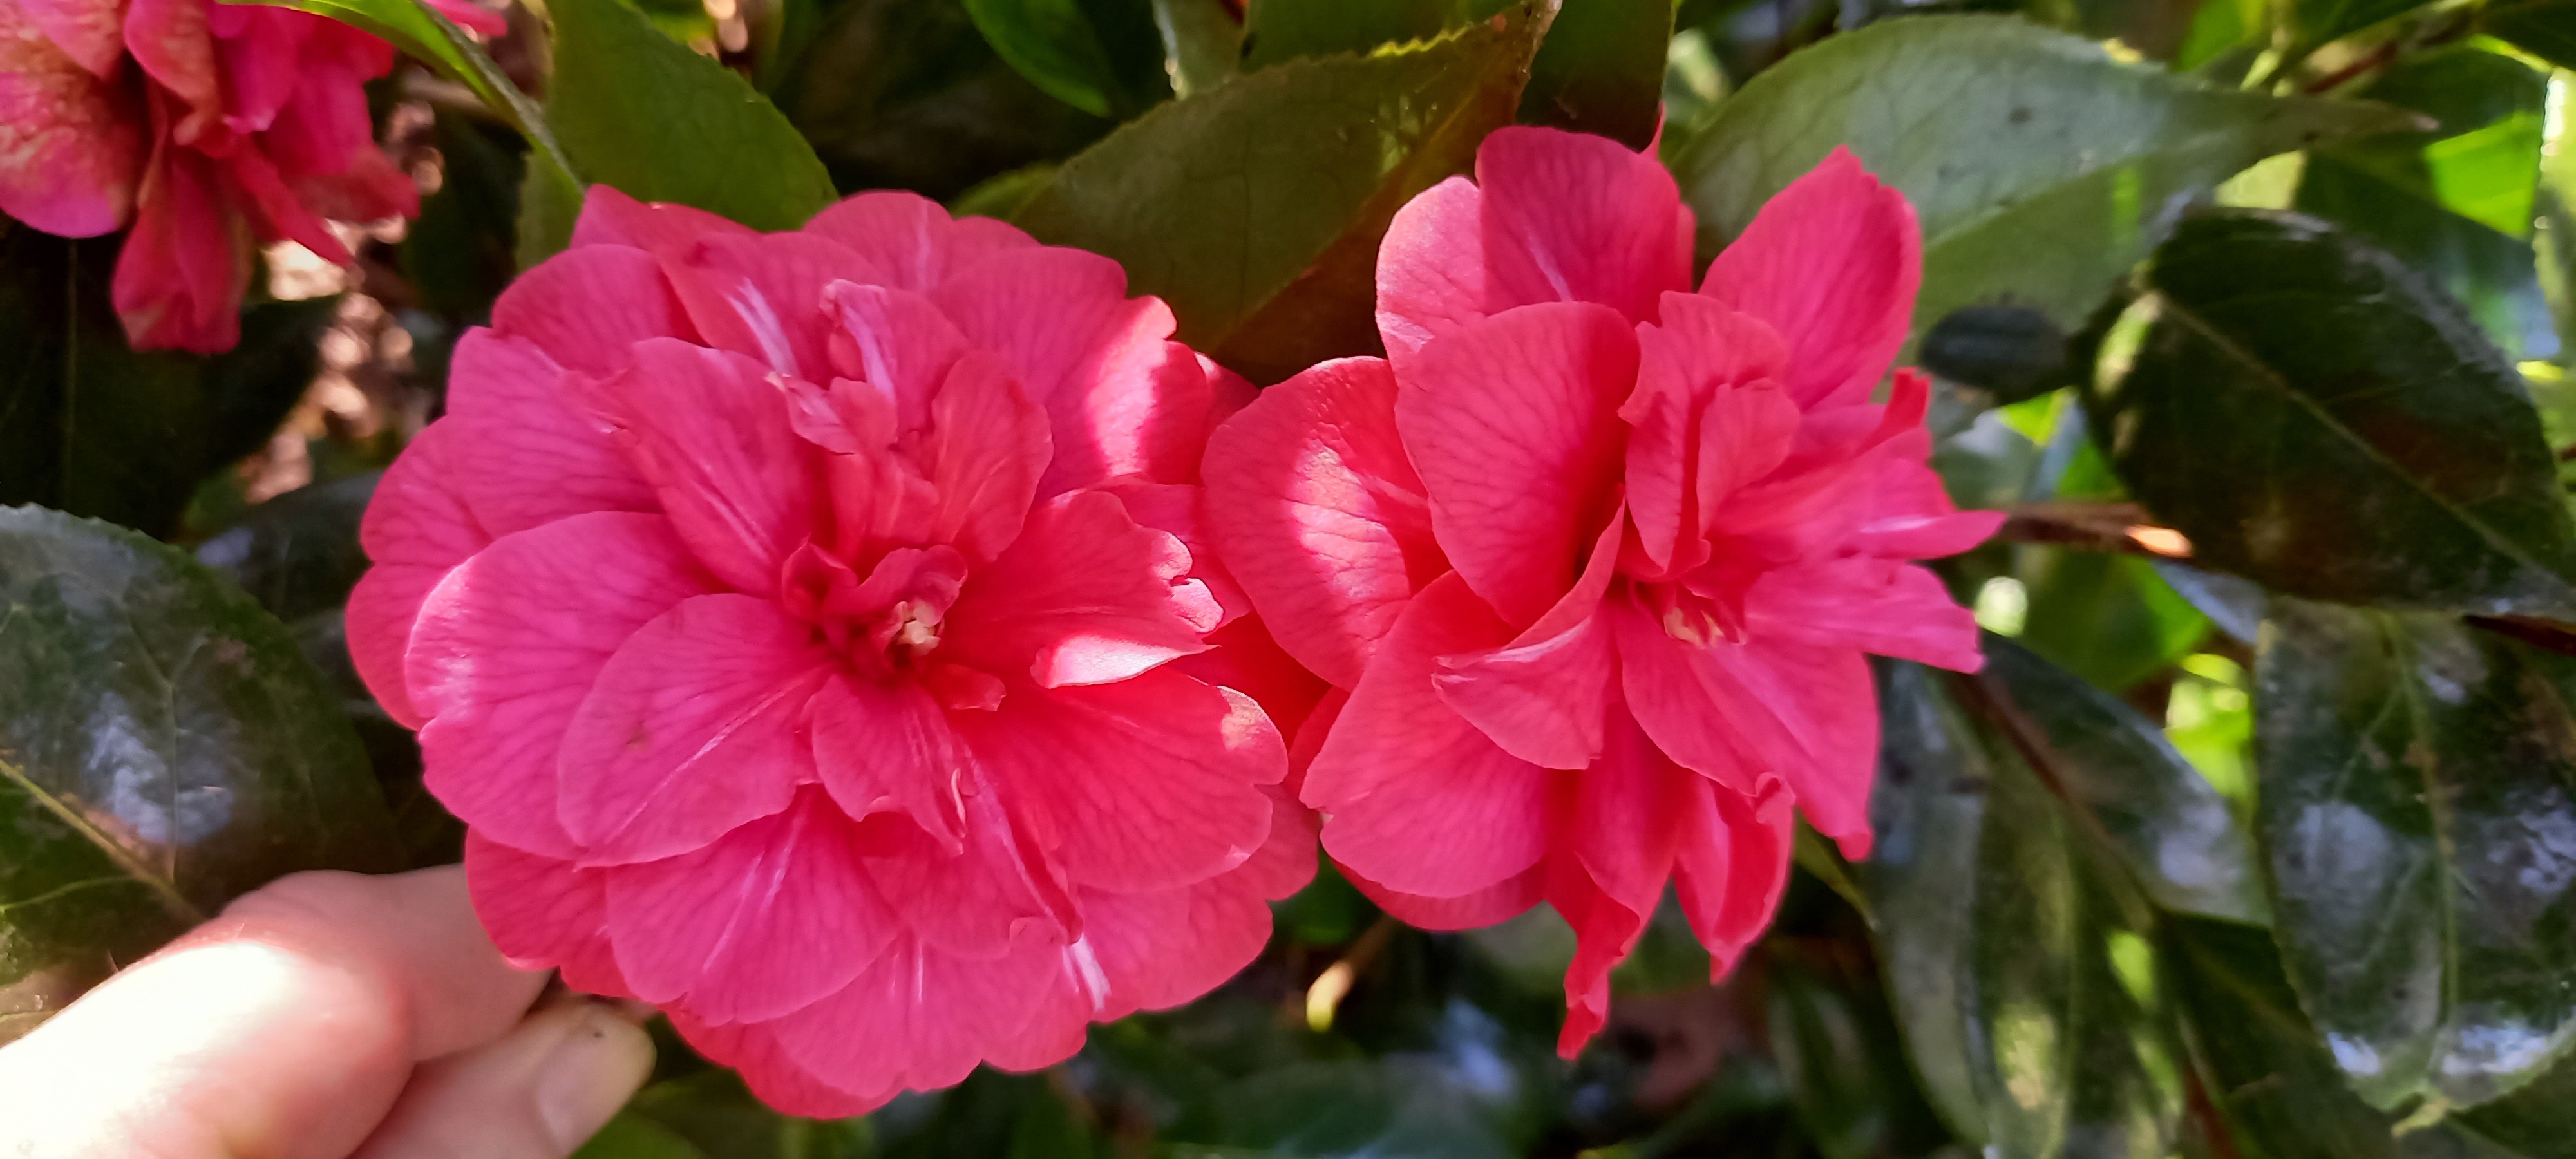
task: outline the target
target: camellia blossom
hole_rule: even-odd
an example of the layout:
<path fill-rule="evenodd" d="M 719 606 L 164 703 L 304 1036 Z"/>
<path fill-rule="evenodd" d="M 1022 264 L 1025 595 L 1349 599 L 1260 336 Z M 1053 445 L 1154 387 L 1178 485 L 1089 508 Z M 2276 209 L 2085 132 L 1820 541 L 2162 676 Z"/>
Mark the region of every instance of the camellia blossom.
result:
<path fill-rule="evenodd" d="M 1205 469 L 1220 551 L 1284 649 L 1337 687 L 1301 738 L 1304 802 L 1324 812 L 1324 848 L 1393 914 L 1431 929 L 1483 926 L 1548 900 L 1579 934 L 1560 1049 L 1570 1056 L 1607 1018 L 1608 972 L 1632 947 L 1669 883 L 1720 976 L 1768 922 L 1786 877 L 1793 805 L 1852 854 L 1865 853 L 1878 717 L 1866 652 L 1970 671 L 1980 664 L 1974 621 L 1915 560 L 1962 552 L 1993 533 L 1999 514 L 1955 512 L 1927 464 L 1926 380 L 1900 370 L 1887 404 L 1870 401 L 1906 333 L 1919 275 L 1919 232 L 1906 202 L 1840 150 L 1776 197 L 1690 291 L 1693 219 L 1656 161 L 1597 137 L 1516 127 L 1486 140 L 1475 173 L 1431 188 L 1398 213 L 1379 256 L 1378 321 L 1390 358 L 1331 361 L 1269 390 L 1212 437 Z"/>
<path fill-rule="evenodd" d="M 332 262 L 353 260 L 324 220 L 367 221 L 418 214 L 417 188 L 377 147 L 363 84 L 391 70 L 394 51 L 381 40 L 326 18 L 282 8 L 191 0 L 0 0 L 0 211 L 36 229 L 65 237 L 95 237 L 131 224 L 113 280 L 112 299 L 134 347 L 216 353 L 238 342 L 238 314 L 253 266 L 253 243 L 292 240 Z M 493 35 L 505 27 L 498 17 L 461 0 L 437 4 L 449 17 Z"/>
<path fill-rule="evenodd" d="M 1070 1055 L 1090 1022 L 1195 998 L 1252 960 L 1269 935 L 1269 908 L 1312 876 L 1314 822 L 1281 791 L 1286 749 L 1256 696 L 1291 726 L 1323 688 L 1276 650 L 1197 539 L 1198 465 L 1211 421 L 1250 390 L 1170 339 L 1175 319 L 1159 299 L 1127 297 L 1120 266 L 895 192 L 846 199 L 795 232 L 762 235 L 693 209 L 645 205 L 596 186 L 565 252 L 526 272 L 455 349 L 446 416 L 423 431 L 384 477 L 362 530 L 373 563 L 347 610 L 353 658 L 388 712 L 419 728 L 429 789 L 470 827 L 465 864 L 478 912 L 503 952 L 591 992 L 645 999 L 782 1111 L 855 1115 L 896 1093 L 957 1082 L 979 1062 L 1031 1069 Z"/>

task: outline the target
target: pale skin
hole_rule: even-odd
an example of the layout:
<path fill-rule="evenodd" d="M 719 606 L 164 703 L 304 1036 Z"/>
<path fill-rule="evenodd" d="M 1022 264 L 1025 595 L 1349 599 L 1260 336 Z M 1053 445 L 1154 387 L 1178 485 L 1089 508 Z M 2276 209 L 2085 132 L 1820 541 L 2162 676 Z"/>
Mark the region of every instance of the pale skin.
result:
<path fill-rule="evenodd" d="M 593 1135 L 650 1074 L 654 1047 L 629 1010 L 565 994 L 539 1002 L 549 975 L 511 968 L 475 922 L 458 867 L 383 877 L 318 872 L 288 877 L 243 897 L 169 948 L 118 974 L 0 1053 L 0 1158 L 23 1159 L 416 1159 L 469 1155 L 485 1159 L 561 1159 Z"/>

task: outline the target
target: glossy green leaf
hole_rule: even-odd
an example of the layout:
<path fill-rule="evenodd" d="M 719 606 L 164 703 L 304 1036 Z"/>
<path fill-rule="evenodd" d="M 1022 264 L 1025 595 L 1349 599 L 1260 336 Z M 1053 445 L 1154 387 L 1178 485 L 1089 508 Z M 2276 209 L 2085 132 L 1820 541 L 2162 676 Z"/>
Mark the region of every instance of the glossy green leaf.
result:
<path fill-rule="evenodd" d="M 225 0 L 231 2 L 275 4 L 332 18 L 376 35 L 451 80 L 467 87 L 494 113 L 530 139 L 535 149 L 560 156 L 553 136 L 536 104 L 513 84 L 480 45 L 448 19 L 420 0 Z"/>
<path fill-rule="evenodd" d="M 1828 39 L 1755 76 L 1673 163 L 1708 253 L 1743 231 L 1766 201 L 1840 145 L 1848 145 L 1874 173 L 1906 194 L 1923 228 L 1925 272 L 1914 321 L 1922 329 L 1961 306 L 2007 303 L 2034 308 L 2071 332 L 2173 225 L 2190 198 L 2268 155 L 2396 127 L 2403 115 L 2373 105 L 2215 89 L 2158 69 L 2114 62 L 2099 45 L 2011 18 L 1963 15 L 1892 19 Z"/>
<path fill-rule="evenodd" d="M 1883 666 L 1883 749 L 1875 811 L 1879 847 L 1863 870 L 1893 1004 L 1927 1093 L 1957 1132 L 2009 1156 L 2167 1156 L 2183 1102 L 2174 1058 L 2156 1023 L 2161 1006 L 2141 929 L 2148 919 L 2089 819 L 2054 797 L 2024 749 L 2058 765 L 2096 760 L 2095 796 L 2128 814 L 2105 811 L 2133 846 L 2142 834 L 2207 828 L 2156 795 L 2179 761 L 2167 758 L 2144 772 L 2124 764 L 2148 745 L 2133 732 L 2110 739 L 2007 736 L 2008 722 L 1971 717 L 1936 674 L 1913 664 Z M 2054 682 L 2040 708 L 2075 730 L 2104 728 L 2090 689 L 1997 641 L 1989 651 L 2025 666 L 2020 683 Z M 2058 752 L 2065 739 L 2094 744 L 2093 751 Z M 2180 842 L 2206 861 L 2207 839 Z"/>
<path fill-rule="evenodd" d="M 2480 13 L 2480 27 L 2485 31 L 2561 68 L 2576 67 L 2576 3 L 2569 0 L 2509 0 L 2485 6 Z"/>
<path fill-rule="evenodd" d="M 2531 241 L 2547 91 L 2546 75 L 2515 59 L 2468 44 L 2405 60 L 2368 86 L 2360 95 L 2426 115 L 2438 128 L 2377 136 L 2313 151 L 2305 161 L 2295 208 L 2340 224 L 2443 284 L 2508 351 L 2547 351 L 2556 345 L 2536 275 Z"/>
<path fill-rule="evenodd" d="M 2018 638 L 2038 653 L 2105 689 L 2124 690 L 2172 666 L 2208 633 L 2208 619 L 2160 578 L 2149 560 L 2137 556 L 2042 548 L 2027 552 L 2017 572 L 2027 591 L 2026 627 Z"/>
<path fill-rule="evenodd" d="M 1245 32 L 1241 20 L 1220 0 L 1153 0 L 1155 22 L 1162 37 L 1175 94 L 1185 97 L 1214 88 L 1237 74 Z"/>
<path fill-rule="evenodd" d="M 2124 377 L 2104 384 L 2087 403 L 2122 479 L 2154 515 L 2190 538 L 2196 564 L 2228 570 L 2290 595 L 2418 608 L 2543 614 L 2576 606 L 2576 533 L 2557 488 L 2555 464 L 2517 372 L 2455 304 L 2386 254 L 2309 218 L 2237 212 L 2195 219 L 2158 251 L 2145 279 L 2153 319 Z"/>
<path fill-rule="evenodd" d="M 1179 338 L 1259 381 L 1275 381 L 1322 359 L 1378 350 L 1373 316 L 1375 247 L 1393 213 L 1415 193 L 1468 166 L 1483 135 L 1510 120 L 1544 14 L 1523 5 L 1496 23 L 1480 23 L 1428 44 L 1366 56 L 1295 61 L 1239 78 L 1210 93 L 1158 107 L 1062 166 L 1056 181 L 1025 204 L 1015 220 L 1043 241 L 1087 248 L 1123 262 L 1131 292 L 1161 295 L 1179 316 Z"/>
<path fill-rule="evenodd" d="M 252 507 L 241 521 L 197 546 L 196 559 L 255 598 L 269 613 L 289 622 L 340 607 L 369 563 L 358 541 L 359 526 L 380 474 L 371 473 L 299 488 Z"/>
<path fill-rule="evenodd" d="M 392 847 L 387 818 L 356 736 L 282 624 L 182 553 L 126 530 L 39 508 L 0 508 L 0 986 L 11 1004 L 0 1012 L 0 1037 L 9 1035 L 98 977 L 220 908 L 226 900 L 283 873 L 308 867 L 388 868 Z"/>
<path fill-rule="evenodd" d="M 964 0 L 965 9 L 1001 57 L 1048 94 L 1095 116 L 1125 118 L 1172 94 L 1149 0 Z"/>
<path fill-rule="evenodd" d="M 1651 143 L 1662 122 L 1661 100 L 1669 45 L 1673 35 L 1674 4 L 1669 0 L 1564 0 L 1535 58 L 1519 114 L 1520 121 L 1611 137 L 1641 151 Z"/>
<path fill-rule="evenodd" d="M 828 173 L 792 125 L 743 78 L 661 35 L 635 11 L 614 0 L 550 0 L 546 7 L 554 29 L 552 77 L 544 111 L 574 175 L 586 183 L 605 183 L 640 200 L 686 203 L 763 230 L 793 229 L 838 198 Z"/>
<path fill-rule="evenodd" d="M 9 352 L 0 370 L 0 503 L 38 503 L 160 534 L 170 533 L 201 480 L 262 446 L 308 387 L 317 364 L 316 342 L 336 303 L 330 299 L 255 305 L 243 314 L 240 345 L 213 359 L 129 350 L 109 297 L 115 247 L 112 241 L 72 242 L 17 226 L 0 233 L 0 346 Z"/>
<path fill-rule="evenodd" d="M 2288 969 L 2340 1066 L 2366 1101 L 2391 1110 L 2428 1094 L 2460 1107 L 2485 1102 L 2528 1082 L 2576 1043 L 2576 859 L 2568 855 L 2576 828 L 2576 661 L 2436 616 L 2394 614 L 2279 599 L 2258 664 L 2258 824 L 2276 897 L 2277 928 Z"/>

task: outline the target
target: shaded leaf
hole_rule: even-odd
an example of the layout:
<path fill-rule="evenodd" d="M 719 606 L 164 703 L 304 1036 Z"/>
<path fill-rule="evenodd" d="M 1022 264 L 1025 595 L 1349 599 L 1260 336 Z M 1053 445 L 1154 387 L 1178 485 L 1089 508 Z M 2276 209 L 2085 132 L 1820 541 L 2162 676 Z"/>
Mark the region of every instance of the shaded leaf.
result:
<path fill-rule="evenodd" d="M 2054 798 L 2018 746 L 1965 711 L 1927 668 L 1893 663 L 1883 667 L 1883 750 L 1875 813 L 1879 847 L 1861 875 L 1878 917 L 1878 941 L 1894 1007 L 1928 1094 L 1956 1132 L 2011 1156 L 2167 1156 L 2182 1103 L 2173 1056 L 2157 1025 L 2160 1007 L 2140 930 L 2148 916 L 2123 894 L 2116 867 L 2082 818 Z M 2093 787 L 2112 803 L 2158 809 L 2147 777 L 2171 779 L 2171 769 L 2138 770 L 2113 764 L 2133 753 L 2115 752 Z M 2090 692 L 2060 672 L 2052 675 L 2062 688 Z M 2124 737 L 2108 747 L 2135 751 L 2140 743 Z M 2002 655 L 2010 646 L 1989 639 L 1988 648 Z"/>
<path fill-rule="evenodd" d="M 544 111 L 574 176 L 585 183 L 606 183 L 638 199 L 688 204 L 764 230 L 792 229 L 838 198 L 828 174 L 793 126 L 740 76 L 664 37 L 632 9 L 614 0 L 550 0 L 546 7 L 553 26 L 553 71 Z"/>
<path fill-rule="evenodd" d="M 241 521 L 197 546 L 197 561 L 232 582 L 281 620 L 294 621 L 340 607 L 369 563 L 358 541 L 359 524 L 381 473 L 371 473 L 299 488 L 252 507 Z"/>
<path fill-rule="evenodd" d="M 980 31 L 1003 59 L 1051 96 L 1095 116 L 1125 119 L 1171 94 L 1149 0 L 964 0 L 964 6 Z"/>
<path fill-rule="evenodd" d="M 529 165 L 524 154 L 499 138 L 506 135 L 458 114 L 442 110 L 436 114 L 436 136 L 442 161 L 440 189 L 422 199 L 420 216 L 408 226 L 399 248 L 402 270 L 426 307 L 462 319 L 479 321 L 487 315 L 492 301 L 517 270 L 514 224 L 519 219 L 520 191 Z"/>
<path fill-rule="evenodd" d="M 2086 402 L 2121 478 L 2153 514 L 2191 539 L 2195 563 L 2234 572 L 2291 595 L 2408 607 L 2540 614 L 2576 606 L 2576 534 L 2557 488 L 2555 464 L 2517 372 L 2454 304 L 2390 257 L 2310 218 L 2246 212 L 2196 218 L 2159 250 L 2145 277 L 2153 320 L 2125 374 Z"/>
<path fill-rule="evenodd" d="M 2138 556 L 2071 550 L 2035 549 L 2027 552 L 2018 573 L 2028 592 L 2027 619 L 2019 640 L 2037 652 L 2103 689 L 2124 690 L 2166 669 L 2191 650 L 2208 633 L 2208 618 L 2166 583 L 2147 559 Z"/>
<path fill-rule="evenodd" d="M 1214 1091 L 1194 1122 L 1180 1130 L 1183 1138 L 1231 1153 L 1314 1159 L 1366 1155 L 1399 1155 L 1425 1159 L 1499 1159 L 1520 1154 L 1493 1126 L 1485 1109 L 1446 1074 L 1423 1060 L 1400 1058 L 1315 1062 L 1259 1073 Z"/>
<path fill-rule="evenodd" d="M 1764 202 L 1844 143 L 1876 174 L 1908 195 L 1923 228 L 1925 272 L 1915 317 L 1919 329 L 1965 305 L 2013 304 L 2041 311 L 2061 327 L 2073 331 L 2133 265 L 2172 228 L 2189 199 L 2265 156 L 2399 126 L 2403 115 L 2359 102 L 2277 97 L 2208 87 L 2158 69 L 2115 62 L 2096 44 L 2007 17 L 1957 15 L 1888 20 L 1829 39 L 1754 77 L 1673 163 L 1698 218 L 1704 255 L 1743 231 Z"/>
<path fill-rule="evenodd" d="M 1153 0 L 1155 20 L 1163 39 L 1175 94 L 1185 97 L 1214 88 L 1234 76 L 1242 54 L 1244 30 L 1241 20 L 1220 0 Z"/>
<path fill-rule="evenodd" d="M 2294 208 L 2340 224 L 2440 282 L 2505 349 L 2543 358 L 2555 350 L 2556 341 L 2537 279 L 2531 237 L 2540 171 L 2547 77 L 2519 60 L 2469 44 L 2404 60 L 2373 82 L 2359 95 L 2427 115 L 2438 128 L 2387 134 L 2312 151 L 2303 168 Z"/>
<path fill-rule="evenodd" d="M 2576 3 L 2569 0 L 2509 0 L 2484 7 L 2479 16 L 2481 29 L 2561 68 L 2576 67 Z"/>
<path fill-rule="evenodd" d="M 2427 1094 L 2462 1107 L 2488 1101 L 2527 1082 L 2576 1044 L 2576 856 L 2576 715 L 2576 661 L 2436 616 L 2393 614 L 2278 599 L 2257 668 L 2258 828 L 2266 853 L 2286 966 L 2345 1075 L 2366 1101 L 2391 1110 Z"/>
<path fill-rule="evenodd" d="M 2298 0 L 2288 6 L 2290 26 L 2295 38 L 2294 51 L 2310 50 L 2345 36 L 2428 6 L 2432 0 Z"/>
<path fill-rule="evenodd" d="M 1669 0 L 1564 0 L 1531 66 L 1531 77 L 1523 94 L 1519 118 L 1524 123 L 1545 125 L 1614 138 L 1639 151 L 1651 144 L 1662 122 L 1661 100 L 1668 46 L 1673 36 L 1674 4 Z"/>
<path fill-rule="evenodd" d="M 37 507 L 0 509 L 0 988 L 12 1001 L 0 1013 L 3 1038 L 80 987 L 219 909 L 224 902 L 285 872 L 310 868 L 388 869 L 393 850 L 386 815 L 356 737 L 283 625 L 179 551 L 124 530 Z"/>
<path fill-rule="evenodd" d="M 1378 350 L 1373 317 L 1375 248 L 1394 212 L 1415 193 L 1468 166 L 1484 134 L 1509 121 L 1545 16 L 1524 4 L 1496 23 L 1480 23 L 1431 43 L 1367 56 L 1296 61 L 1242 77 L 1204 95 L 1159 107 L 1065 164 L 1054 182 L 1024 205 L 1015 221 L 1045 242 L 1083 247 L 1123 262 L 1132 291 L 1166 298 L 1180 320 L 1178 337 L 1259 381 L 1275 381 L 1322 359 Z"/>
<path fill-rule="evenodd" d="M 202 479 L 263 445 L 309 385 L 317 362 L 315 343 L 337 304 L 332 298 L 255 305 L 243 314 L 240 345 L 215 359 L 130 351 L 108 296 L 115 246 L 111 241 L 73 242 L 19 227 L 0 232 L 0 344 L 10 352 L 0 372 L 0 503 L 39 503 L 162 535 L 172 529 Z"/>
<path fill-rule="evenodd" d="M 1241 68 L 1249 72 L 1296 58 L 1367 52 L 1376 46 L 1431 39 L 1446 30 L 1494 12 L 1504 5 L 1493 0 L 1250 0 L 1246 6 Z"/>
<path fill-rule="evenodd" d="M 704 1153 L 677 1134 L 651 1120 L 631 1112 L 624 1112 L 611 1119 L 591 1140 L 573 1153 L 570 1159 L 705 1159 Z"/>

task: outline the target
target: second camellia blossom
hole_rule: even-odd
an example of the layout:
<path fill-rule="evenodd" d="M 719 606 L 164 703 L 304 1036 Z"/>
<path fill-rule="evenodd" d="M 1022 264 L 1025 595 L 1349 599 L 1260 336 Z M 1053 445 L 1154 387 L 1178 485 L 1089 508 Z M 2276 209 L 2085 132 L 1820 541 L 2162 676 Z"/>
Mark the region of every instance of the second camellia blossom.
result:
<path fill-rule="evenodd" d="M 1287 769 L 1281 734 L 1251 691 L 1291 728 L 1318 688 L 1275 650 L 1196 537 L 1198 460 L 1209 424 L 1246 389 L 1175 342 L 1163 303 L 1127 297 L 1118 265 L 899 193 L 857 196 L 791 234 L 761 235 L 694 210 L 641 204 L 594 189 L 568 251 L 523 276 L 456 350 L 446 417 L 425 430 L 384 478 L 363 532 L 374 566 L 349 603 L 351 650 L 381 702 L 420 731 L 429 788 L 471 828 L 465 859 L 478 911 L 503 951 L 592 992 L 645 998 L 780 1110 L 853 1115 L 907 1089 L 953 1084 L 980 1062 L 1037 1068 L 1077 1050 L 1088 1022 L 1194 998 L 1245 965 L 1268 938 L 1268 900 L 1296 891 L 1313 872 L 1312 819 L 1275 788 Z"/>
<path fill-rule="evenodd" d="M 1993 533 L 1999 514 L 1955 512 L 1927 465 L 1926 381 L 1899 371 L 1889 402 L 1870 401 L 1907 332 L 1919 271 L 1919 235 L 1907 204 L 1841 151 L 1775 198 L 1690 292 L 1691 217 L 1661 166 L 1599 137 L 1506 128 L 1482 145 L 1475 182 L 1452 178 L 1398 214 L 1380 254 L 1378 320 L 1390 357 L 1325 363 L 1271 390 L 1213 436 L 1206 468 L 1220 548 L 1282 646 L 1339 689 L 1310 726 L 1302 798 L 1325 814 L 1324 847 L 1393 914 L 1432 929 L 1483 926 L 1549 901 L 1578 932 L 1561 1049 L 1570 1055 L 1605 1021 L 1609 971 L 1634 944 L 1670 882 L 1721 975 L 1767 923 L 1787 873 L 1792 805 L 1853 854 L 1865 851 L 1878 726 L 1868 652 L 1965 670 L 1979 665 L 1974 621 L 1915 560 L 1962 552 Z"/>

